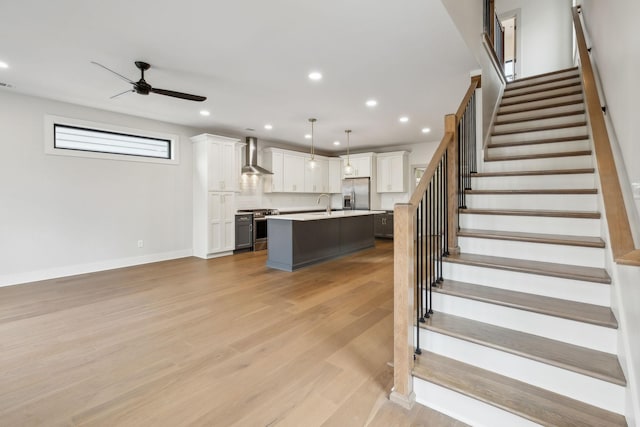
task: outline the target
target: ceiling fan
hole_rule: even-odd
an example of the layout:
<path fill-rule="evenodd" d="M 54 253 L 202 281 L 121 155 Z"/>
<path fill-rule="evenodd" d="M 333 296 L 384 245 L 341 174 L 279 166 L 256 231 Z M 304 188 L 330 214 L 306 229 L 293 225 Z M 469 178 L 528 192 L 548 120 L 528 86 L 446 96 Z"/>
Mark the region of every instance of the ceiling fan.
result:
<path fill-rule="evenodd" d="M 206 97 L 168 90 L 155 88 L 146 82 L 144 78 L 144 72 L 150 68 L 150 64 L 142 61 L 135 61 L 135 65 L 141 72 L 141 77 L 139 81 L 135 82 L 124 76 L 95 61 L 90 62 L 101 67 L 133 85 L 133 88 L 115 95 L 111 97 L 111 99 L 130 92 L 135 92 L 142 95 L 147 95 L 150 93 L 154 93 L 178 98 L 188 100 L 200 102 L 206 100 Z"/>

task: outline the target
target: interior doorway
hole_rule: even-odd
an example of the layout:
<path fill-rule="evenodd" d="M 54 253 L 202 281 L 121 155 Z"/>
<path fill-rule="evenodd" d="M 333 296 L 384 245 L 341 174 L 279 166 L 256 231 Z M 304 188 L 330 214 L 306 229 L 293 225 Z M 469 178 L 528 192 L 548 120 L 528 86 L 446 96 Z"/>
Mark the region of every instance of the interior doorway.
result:
<path fill-rule="evenodd" d="M 516 16 L 514 15 L 500 21 L 504 29 L 504 70 L 507 81 L 512 81 L 517 77 L 516 68 L 517 57 L 516 56 L 516 31 L 517 27 L 516 22 Z"/>

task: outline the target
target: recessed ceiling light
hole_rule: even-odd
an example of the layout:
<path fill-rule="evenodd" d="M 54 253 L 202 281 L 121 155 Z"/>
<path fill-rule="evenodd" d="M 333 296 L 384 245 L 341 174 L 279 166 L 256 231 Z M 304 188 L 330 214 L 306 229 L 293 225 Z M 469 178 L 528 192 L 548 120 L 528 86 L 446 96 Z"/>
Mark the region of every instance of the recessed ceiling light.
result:
<path fill-rule="evenodd" d="M 430 128 L 424 127 L 426 128 L 422 128 L 421 132 L 424 133 L 428 133 L 432 130 Z"/>
<path fill-rule="evenodd" d="M 304 137 L 306 139 L 311 139 L 312 135 L 311 137 L 311 134 L 305 134 Z"/>
<path fill-rule="evenodd" d="M 314 71 L 315 72 L 311 72 L 308 76 L 308 78 L 314 81 L 318 81 L 322 79 L 322 75 L 320 72 Z"/>
<path fill-rule="evenodd" d="M 373 99 L 371 99 L 366 101 L 366 106 L 371 107 L 375 107 L 377 105 L 377 101 Z"/>
<path fill-rule="evenodd" d="M 333 144 L 335 146 L 339 146 L 341 144 L 340 141 L 334 141 Z"/>
<path fill-rule="evenodd" d="M 6 62 L 0 61 L 0 69 L 5 69 L 9 68 L 9 66 Z"/>
<path fill-rule="evenodd" d="M 271 124 L 265 124 L 264 127 L 266 130 L 270 130 L 274 128 L 273 127 Z"/>
<path fill-rule="evenodd" d="M 400 117 L 399 120 L 401 123 L 407 123 L 409 120 L 409 118 L 405 116 L 402 117 Z"/>
<path fill-rule="evenodd" d="M 200 115 L 205 116 L 210 116 L 210 112 L 206 110 L 201 110 L 200 113 Z"/>

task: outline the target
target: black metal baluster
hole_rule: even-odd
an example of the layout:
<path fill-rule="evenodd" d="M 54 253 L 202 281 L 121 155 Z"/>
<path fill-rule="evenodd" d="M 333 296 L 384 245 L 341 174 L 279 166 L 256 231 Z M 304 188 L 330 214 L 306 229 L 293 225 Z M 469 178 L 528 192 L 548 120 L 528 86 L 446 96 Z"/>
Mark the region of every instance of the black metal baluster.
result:
<path fill-rule="evenodd" d="M 438 169 L 439 173 L 438 185 L 439 189 L 438 223 L 438 282 L 442 284 L 443 278 L 443 269 L 442 260 L 444 252 L 443 236 L 444 227 L 443 223 L 445 220 L 444 214 L 445 196 L 444 198 L 445 191 L 445 187 L 443 187 L 444 177 L 443 175 L 444 169 L 443 159 L 441 159 Z"/>
<path fill-rule="evenodd" d="M 444 210 L 444 233 L 445 245 L 444 256 L 449 256 L 448 228 L 448 153 L 449 152 L 445 151 L 444 156 L 444 163 L 445 167 L 444 178 L 445 197 Z"/>

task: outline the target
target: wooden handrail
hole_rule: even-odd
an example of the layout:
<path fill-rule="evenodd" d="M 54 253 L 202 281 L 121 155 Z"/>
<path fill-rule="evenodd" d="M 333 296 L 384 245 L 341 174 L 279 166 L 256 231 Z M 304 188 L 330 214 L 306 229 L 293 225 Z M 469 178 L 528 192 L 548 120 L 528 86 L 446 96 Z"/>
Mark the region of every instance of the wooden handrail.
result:
<path fill-rule="evenodd" d="M 445 129 L 445 133 L 438 147 L 433 155 L 431 160 L 424 172 L 419 183 L 413 193 L 408 203 L 416 208 L 426 190 L 428 185 L 434 174 L 442 156 L 454 139 L 455 133 Z M 455 127 L 459 122 L 475 90 L 481 87 L 481 75 L 471 76 L 471 83 L 456 112 L 455 117 Z"/>
<path fill-rule="evenodd" d="M 573 10 L 573 19 L 580 62 L 582 70 L 582 79 L 593 140 L 599 176 L 601 184 L 611 246 L 614 260 L 620 263 L 640 266 L 640 251 L 635 248 L 631 229 L 615 162 L 596 85 L 595 77 L 588 50 L 580 17 L 580 9 L 577 5 Z"/>

